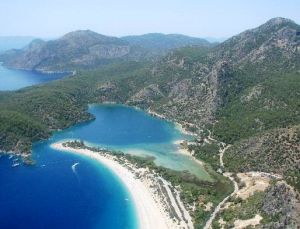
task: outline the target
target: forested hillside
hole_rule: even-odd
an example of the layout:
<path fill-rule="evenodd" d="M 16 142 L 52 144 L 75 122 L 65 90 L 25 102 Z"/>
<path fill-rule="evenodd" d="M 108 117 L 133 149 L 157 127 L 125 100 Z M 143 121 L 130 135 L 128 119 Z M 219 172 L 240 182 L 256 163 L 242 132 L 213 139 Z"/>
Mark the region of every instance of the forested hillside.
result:
<path fill-rule="evenodd" d="M 14 92 L 0 92 L 0 149 L 5 152 L 10 151 L 26 156 L 30 156 L 32 142 L 49 137 L 52 131 L 66 128 L 77 123 L 94 119 L 87 111 L 88 104 L 110 102 L 126 104 L 153 111 L 181 124 L 187 129 L 197 134 L 197 143 L 192 148 L 195 157 L 211 165 L 212 169 L 219 171 L 223 169 L 219 161 L 220 142 L 232 145 L 224 154 L 225 170 L 233 173 L 258 171 L 278 174 L 291 185 L 299 191 L 300 136 L 299 132 L 300 116 L 300 26 L 290 20 L 282 18 L 275 18 L 261 26 L 241 33 L 214 47 L 209 46 L 185 47 L 173 51 L 156 61 L 138 60 L 130 59 L 103 64 L 99 60 L 122 57 L 131 52 L 128 42 L 115 38 L 107 38 L 89 31 L 87 36 L 77 36 L 85 32 L 70 33 L 56 42 L 35 41 L 24 51 L 11 51 L 0 58 L 8 58 L 7 65 L 22 67 L 26 59 L 26 69 L 60 70 L 64 67 L 76 66 L 77 75 L 43 85 L 25 88 Z M 264 225 L 268 228 L 295 225 L 297 218 L 297 206 L 296 195 L 286 183 L 274 183 L 265 192 L 256 194 L 248 200 L 232 199 L 233 207 L 220 213 L 219 219 L 227 219 L 228 225 L 232 225 L 234 219 L 252 217 L 255 211 L 265 216 Z M 32 57 L 49 46 L 55 55 L 41 61 Z M 280 203 L 289 195 L 294 209 L 279 209 Z M 219 143 L 202 141 L 210 133 Z M 100 51 L 105 43 L 107 51 L 104 57 Z M 269 201 L 274 192 L 277 199 L 273 198 L 270 206 Z M 214 222 L 214 227 L 218 228 L 220 223 Z M 92 63 L 93 69 L 85 69 Z M 272 212 L 277 212 L 277 219 Z M 80 43 L 85 45 L 82 50 Z"/>

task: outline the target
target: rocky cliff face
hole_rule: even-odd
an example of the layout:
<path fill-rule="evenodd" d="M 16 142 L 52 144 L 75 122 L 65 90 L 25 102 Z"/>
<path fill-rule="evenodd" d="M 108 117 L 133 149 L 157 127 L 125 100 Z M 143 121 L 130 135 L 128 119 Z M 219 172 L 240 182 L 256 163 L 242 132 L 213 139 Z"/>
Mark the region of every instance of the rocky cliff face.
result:
<path fill-rule="evenodd" d="M 139 106 L 146 108 L 150 108 L 173 120 L 185 123 L 187 127 L 191 127 L 195 125 L 199 128 L 206 124 L 211 124 L 214 120 L 216 110 L 220 100 L 218 93 L 218 89 L 220 81 L 226 74 L 230 74 L 230 67 L 226 62 L 220 61 L 211 66 L 201 64 L 197 62 L 191 64 L 186 62 L 185 57 L 175 55 L 169 55 L 159 66 L 153 67 L 151 74 L 156 84 L 152 84 L 143 88 L 131 97 L 127 102 L 132 105 Z M 197 124 L 195 124 L 195 120 L 197 120 Z"/>

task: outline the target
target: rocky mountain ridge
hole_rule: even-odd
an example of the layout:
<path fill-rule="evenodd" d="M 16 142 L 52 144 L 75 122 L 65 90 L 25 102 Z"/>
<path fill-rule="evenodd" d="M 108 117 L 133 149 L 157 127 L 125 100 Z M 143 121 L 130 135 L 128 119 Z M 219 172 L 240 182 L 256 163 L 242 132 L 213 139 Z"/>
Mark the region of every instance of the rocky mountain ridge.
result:
<path fill-rule="evenodd" d="M 300 46 L 297 34 L 300 30 L 299 26 L 287 19 L 276 18 L 257 28 L 244 32 L 201 54 L 204 49 L 184 49 L 176 51 L 169 55 L 150 71 L 160 86 L 155 86 L 156 94 L 149 94 L 147 88 L 141 90 L 127 102 L 130 104 L 145 106 L 153 106 L 153 108 L 163 113 L 168 117 L 186 120 L 191 123 L 195 120 L 198 120 L 198 124 L 212 124 L 215 119 L 218 108 L 229 102 L 229 96 L 233 90 L 237 94 L 247 89 L 242 87 L 257 87 L 256 83 L 276 72 L 293 71 L 299 70 Z M 247 75 L 246 82 L 251 81 L 248 85 L 238 76 L 242 74 Z M 161 95 L 160 101 L 167 101 L 156 103 L 157 99 L 151 97 L 157 94 Z M 248 76 L 247 71 L 250 71 L 250 67 L 256 66 Z M 174 72 L 168 77 L 169 72 Z M 286 44 L 279 47 L 278 44 Z M 265 76 L 260 76 L 265 73 Z M 275 53 L 279 54 L 274 56 Z"/>
<path fill-rule="evenodd" d="M 205 39 L 192 37 L 179 34 L 170 34 L 154 33 L 150 33 L 148 34 L 122 37 L 120 38 L 128 42 L 132 45 L 141 47 L 154 54 L 160 54 L 158 55 L 164 54 L 173 49 L 180 48 L 186 46 L 196 46 L 209 47 L 213 45 L 206 40 Z"/>
<path fill-rule="evenodd" d="M 49 136 L 50 131 L 64 128 L 92 118 L 86 111 L 87 104 L 111 102 L 131 105 L 155 112 L 168 119 L 178 122 L 197 135 L 193 148 L 194 156 L 212 166 L 216 171 L 239 172 L 247 172 L 256 171 L 278 173 L 291 185 L 296 189 L 295 193 L 284 183 L 271 183 L 269 188 L 262 193 L 257 193 L 247 200 L 233 199 L 234 207 L 223 214 L 233 221 L 237 219 L 250 219 L 257 210 L 268 215 L 261 223 L 261 228 L 280 228 L 298 223 L 299 207 L 298 194 L 300 181 L 299 160 L 300 88 L 300 55 L 299 51 L 300 41 L 300 26 L 288 19 L 276 18 L 257 28 L 246 31 L 212 48 L 202 47 L 184 47 L 173 51 L 158 61 L 149 63 L 133 62 L 124 62 L 108 65 L 100 69 L 86 71 L 82 70 L 74 77 L 13 92 L 0 92 L 0 122 L 0 149 L 8 151 L 13 149 L 17 152 L 30 154 L 31 142 Z M 224 154 L 224 167 L 219 164 L 219 152 L 220 142 L 232 145 Z M 43 45 L 43 41 L 34 41 L 29 50 L 39 50 Z M 70 48 L 82 42 L 71 37 Z M 113 45 L 126 46 L 123 42 L 115 41 Z M 87 43 L 92 46 L 96 45 L 92 39 Z M 209 140 L 211 133 L 215 141 Z M 289 208 L 289 201 L 293 203 L 293 207 Z M 273 215 L 273 210 L 279 214 Z"/>
<path fill-rule="evenodd" d="M 49 41 L 44 41 L 39 39 L 33 40 L 26 48 L 19 50 L 10 50 L 0 55 L 0 59 L 7 66 L 12 68 L 41 71 L 43 72 L 52 71 L 69 71 L 81 68 L 94 68 L 114 62 L 121 61 L 128 61 L 133 60 L 135 61 L 152 59 L 164 55 L 168 50 L 177 48 L 188 45 L 206 46 L 210 46 L 210 43 L 202 39 L 189 37 L 182 35 L 171 36 L 162 34 L 158 37 L 148 37 L 147 35 L 141 36 L 119 38 L 102 35 L 89 30 L 80 30 L 71 32 L 58 39 Z M 142 39 L 146 36 L 148 39 Z"/>

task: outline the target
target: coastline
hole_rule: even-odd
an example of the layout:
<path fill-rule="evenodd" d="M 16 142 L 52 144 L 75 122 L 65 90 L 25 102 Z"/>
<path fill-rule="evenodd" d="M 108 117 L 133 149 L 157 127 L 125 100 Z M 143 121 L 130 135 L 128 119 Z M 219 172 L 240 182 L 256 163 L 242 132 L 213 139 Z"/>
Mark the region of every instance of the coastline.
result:
<path fill-rule="evenodd" d="M 193 152 L 191 152 L 185 147 L 181 145 L 187 141 L 185 140 L 175 140 L 177 141 L 173 141 L 173 145 L 174 144 L 177 146 L 178 152 L 184 155 L 191 157 L 192 159 L 193 160 L 199 164 L 199 165 L 204 166 L 204 162 L 198 159 L 194 156 Z"/>
<path fill-rule="evenodd" d="M 180 154 L 188 156 L 192 158 L 192 160 L 193 160 L 201 166 L 204 166 L 204 162 L 198 159 L 194 156 L 193 152 L 191 152 L 186 148 L 181 145 L 185 142 L 187 141 L 185 140 L 176 140 L 172 142 L 177 146 L 178 151 Z M 183 125 L 178 122 L 174 121 L 175 127 L 176 129 L 184 135 L 187 135 L 196 137 L 199 136 L 195 133 L 189 131 L 184 128 Z M 154 111 L 149 108 L 146 111 L 148 114 L 157 118 L 165 120 L 168 120 L 165 116 L 158 113 Z"/>
<path fill-rule="evenodd" d="M 192 132 L 185 129 L 182 124 L 174 120 L 172 122 L 175 124 L 175 128 L 180 132 L 185 135 L 196 136 L 197 136 L 197 134 Z M 172 120 L 170 120 L 163 115 L 160 114 L 154 111 L 149 108 L 150 109 L 144 110 L 150 115 L 156 117 L 160 119 L 171 121 Z"/>
<path fill-rule="evenodd" d="M 51 147 L 57 150 L 83 155 L 95 160 L 109 168 L 119 177 L 130 193 L 134 202 L 139 223 L 139 228 L 144 229 L 150 229 L 155 228 L 160 229 L 193 228 L 192 220 L 188 212 L 184 207 L 179 198 L 179 193 L 173 194 L 169 182 L 158 176 L 152 173 L 148 169 L 142 168 L 138 168 L 127 162 L 120 164 L 117 157 L 109 154 L 100 154 L 88 149 L 73 148 L 64 146 L 62 142 L 51 144 Z M 169 211 L 167 210 L 172 208 L 174 210 L 178 217 L 177 219 L 171 217 Z"/>
<path fill-rule="evenodd" d="M 175 126 L 177 130 L 178 129 L 182 134 L 193 136 L 197 136 L 197 134 L 189 131 L 184 128 L 183 125 L 177 122 L 175 122 Z"/>

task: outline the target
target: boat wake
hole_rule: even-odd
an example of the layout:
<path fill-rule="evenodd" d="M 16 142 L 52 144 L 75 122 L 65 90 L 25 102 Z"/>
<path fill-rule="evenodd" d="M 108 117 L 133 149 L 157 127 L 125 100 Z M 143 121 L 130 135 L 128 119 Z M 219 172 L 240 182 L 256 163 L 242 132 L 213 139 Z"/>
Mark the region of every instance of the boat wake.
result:
<path fill-rule="evenodd" d="M 77 162 L 78 163 L 74 163 L 71 167 L 74 174 L 77 175 L 76 166 L 80 164 Z"/>

